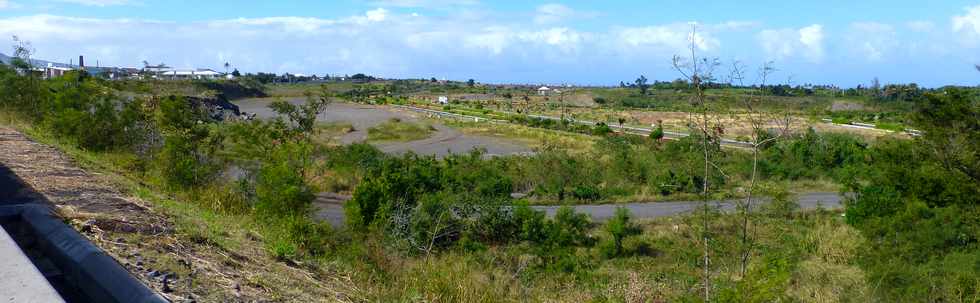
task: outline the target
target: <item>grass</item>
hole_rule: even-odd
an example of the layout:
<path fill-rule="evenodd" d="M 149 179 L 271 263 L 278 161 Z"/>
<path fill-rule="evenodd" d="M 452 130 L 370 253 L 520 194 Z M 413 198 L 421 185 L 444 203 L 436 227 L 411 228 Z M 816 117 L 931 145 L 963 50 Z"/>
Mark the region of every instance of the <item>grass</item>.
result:
<path fill-rule="evenodd" d="M 341 122 L 321 122 L 316 125 L 317 134 L 315 140 L 318 143 L 329 145 L 338 143 L 340 138 L 341 137 L 356 130 L 350 122 L 339 121 Z"/>
<path fill-rule="evenodd" d="M 436 130 L 432 125 L 404 121 L 394 118 L 368 129 L 368 136 L 367 140 L 370 142 L 381 142 L 390 141 L 405 142 L 419 140 L 427 138 Z"/>

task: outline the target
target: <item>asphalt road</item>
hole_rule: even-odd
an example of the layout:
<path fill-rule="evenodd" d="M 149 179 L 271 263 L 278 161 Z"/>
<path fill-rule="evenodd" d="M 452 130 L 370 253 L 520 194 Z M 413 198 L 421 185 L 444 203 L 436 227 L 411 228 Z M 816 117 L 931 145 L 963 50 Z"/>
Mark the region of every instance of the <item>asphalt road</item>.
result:
<path fill-rule="evenodd" d="M 574 211 L 590 215 L 593 221 L 598 222 L 606 221 L 613 216 L 617 208 L 622 207 L 629 209 L 633 218 L 640 219 L 649 219 L 677 215 L 693 211 L 702 205 L 702 201 L 673 201 L 671 202 L 644 202 L 617 204 L 583 205 L 574 205 Z M 335 194 L 321 193 L 313 204 L 316 210 L 316 219 L 328 222 L 333 226 L 338 227 L 344 225 L 344 213 L 342 205 L 351 197 Z M 802 210 L 811 210 L 820 207 L 827 209 L 842 208 L 842 196 L 837 193 L 819 192 L 821 193 L 807 193 L 798 195 L 797 200 Z M 730 212 L 736 209 L 737 200 L 726 200 L 722 201 L 710 201 L 711 206 L 720 207 L 722 211 Z M 535 209 L 545 211 L 548 216 L 553 216 L 560 206 L 531 206 Z M 755 205 L 768 203 L 768 199 L 764 198 L 760 200 L 754 200 Z"/>

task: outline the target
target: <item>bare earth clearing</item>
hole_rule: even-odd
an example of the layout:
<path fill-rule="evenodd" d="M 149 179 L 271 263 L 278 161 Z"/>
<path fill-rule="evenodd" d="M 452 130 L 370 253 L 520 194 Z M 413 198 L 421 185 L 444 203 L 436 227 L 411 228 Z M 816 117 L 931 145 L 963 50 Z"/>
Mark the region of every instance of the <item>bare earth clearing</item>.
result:
<path fill-rule="evenodd" d="M 381 150 L 387 153 L 399 154 L 410 151 L 423 155 L 433 155 L 440 157 L 456 153 L 464 153 L 476 148 L 485 148 L 488 155 L 504 155 L 530 153 L 531 149 L 517 141 L 493 137 L 465 134 L 455 129 L 439 123 L 432 123 L 436 130 L 431 137 L 425 139 L 407 142 L 386 142 L 372 143 Z M 420 114 L 392 109 L 387 107 L 370 105 L 343 103 L 332 103 L 327 108 L 318 118 L 320 122 L 349 122 L 355 130 L 344 135 L 339 139 L 340 143 L 345 144 L 365 141 L 367 137 L 367 130 L 393 118 L 401 119 L 403 121 L 416 122 L 423 118 Z M 273 118 L 276 114 L 266 106 L 275 99 L 269 98 L 247 99 L 234 102 L 243 112 L 254 113 L 260 118 Z M 288 100 L 293 103 L 300 104 L 305 101 L 299 98 Z"/>

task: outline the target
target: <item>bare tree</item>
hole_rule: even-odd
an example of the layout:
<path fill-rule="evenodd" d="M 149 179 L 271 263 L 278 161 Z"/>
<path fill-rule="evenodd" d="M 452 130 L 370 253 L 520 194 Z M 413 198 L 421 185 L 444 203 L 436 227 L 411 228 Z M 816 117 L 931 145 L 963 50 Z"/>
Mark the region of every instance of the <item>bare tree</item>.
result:
<path fill-rule="evenodd" d="M 705 91 L 705 83 L 713 81 L 714 72 L 720 64 L 716 58 L 698 57 L 697 52 L 697 25 L 692 23 L 692 30 L 689 37 L 690 43 L 689 48 L 691 57 L 687 58 L 675 55 L 673 59 L 673 68 L 687 79 L 693 91 L 690 101 L 695 109 L 689 116 L 689 124 L 692 129 L 691 133 L 700 136 L 703 155 L 703 177 L 701 195 L 703 212 L 701 237 L 703 242 L 703 295 L 705 301 L 710 301 L 711 280 L 710 259 L 710 224 L 711 206 L 709 202 L 710 198 L 712 168 L 720 170 L 718 166 L 712 162 L 711 148 L 720 142 L 720 136 L 723 132 L 723 128 L 709 113 L 710 109 Z"/>
<path fill-rule="evenodd" d="M 14 43 L 13 48 L 13 53 L 14 57 L 11 61 L 11 65 L 18 71 L 26 77 L 27 81 L 27 85 L 30 90 L 35 91 L 40 88 L 40 83 L 34 73 L 34 68 L 32 56 L 36 51 L 30 42 L 22 40 L 17 36 L 13 36 L 12 39 Z M 26 95 L 26 101 L 32 109 L 32 113 L 38 113 L 38 105 L 37 94 L 31 93 Z"/>
<path fill-rule="evenodd" d="M 744 278 L 754 244 L 751 229 L 750 213 L 757 184 L 758 168 L 758 162 L 762 148 L 786 136 L 790 131 L 792 119 L 787 113 L 780 114 L 776 113 L 767 114 L 757 109 L 766 99 L 765 87 L 769 78 L 776 70 L 772 62 L 766 62 L 758 71 L 758 85 L 764 89 L 755 90 L 743 96 L 740 100 L 745 112 L 742 118 L 746 119 L 750 125 L 751 131 L 749 144 L 752 151 L 752 166 L 746 198 L 739 201 L 738 208 L 742 220 L 740 228 L 740 274 Z M 745 86 L 745 75 L 747 68 L 737 61 L 732 63 L 730 80 L 732 85 Z"/>

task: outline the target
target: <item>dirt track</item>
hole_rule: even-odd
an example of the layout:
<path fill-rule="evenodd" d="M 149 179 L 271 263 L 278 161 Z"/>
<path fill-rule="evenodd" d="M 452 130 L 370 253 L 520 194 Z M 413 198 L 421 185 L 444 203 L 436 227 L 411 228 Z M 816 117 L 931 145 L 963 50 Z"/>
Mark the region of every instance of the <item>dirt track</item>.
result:
<path fill-rule="evenodd" d="M 410 151 L 424 155 L 433 155 L 440 157 L 456 153 L 464 153 L 476 148 L 485 148 L 488 155 L 502 155 L 528 153 L 532 152 L 530 148 L 516 141 L 491 137 L 465 134 L 448 126 L 436 123 L 434 126 L 436 130 L 431 137 L 425 139 L 407 142 L 389 142 L 371 143 L 386 153 L 399 154 Z M 398 110 L 383 106 L 343 103 L 332 103 L 327 108 L 318 118 L 321 122 L 350 122 L 356 130 L 341 137 L 340 142 L 346 144 L 365 141 L 367 137 L 367 130 L 372 127 L 394 118 L 400 119 L 404 121 L 417 121 L 421 119 L 420 115 L 416 113 Z M 276 116 L 266 105 L 273 100 L 271 98 L 242 100 L 234 102 L 243 112 L 254 113 L 260 118 L 269 118 Z M 298 104 L 302 103 L 303 99 L 293 99 L 289 101 Z"/>

